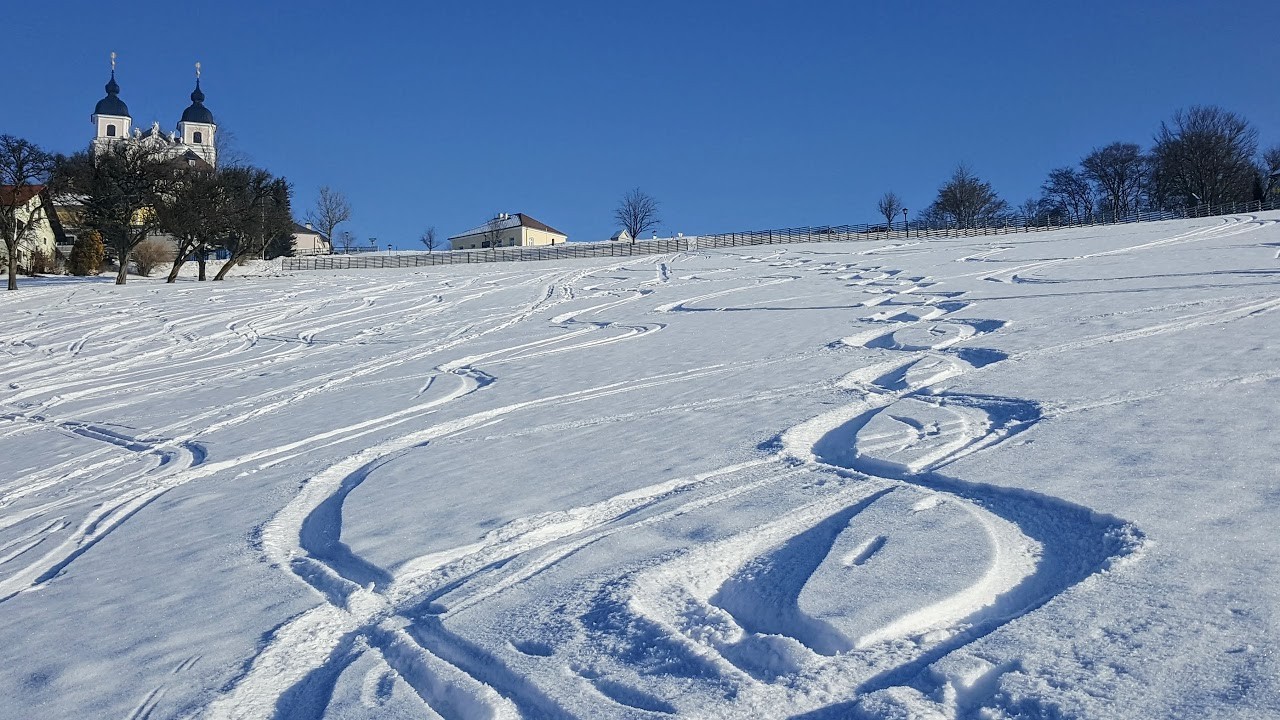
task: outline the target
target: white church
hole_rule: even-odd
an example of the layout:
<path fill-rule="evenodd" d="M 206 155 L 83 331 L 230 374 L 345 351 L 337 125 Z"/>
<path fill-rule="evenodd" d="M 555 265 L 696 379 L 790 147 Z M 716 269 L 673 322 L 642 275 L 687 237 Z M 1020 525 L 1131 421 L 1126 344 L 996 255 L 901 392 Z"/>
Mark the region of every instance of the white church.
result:
<path fill-rule="evenodd" d="M 92 145 L 94 153 L 100 153 L 117 143 L 140 143 L 160 155 L 193 164 L 200 162 L 207 163 L 210 168 L 216 167 L 216 149 L 214 143 L 217 126 L 213 114 L 204 104 L 205 96 L 200 87 L 200 64 L 196 63 L 196 86 L 190 97 L 192 104 L 183 111 L 175 132 L 162 132 L 158 121 L 145 131 L 133 127 L 128 107 L 119 95 L 120 89 L 115 77 L 116 54 L 111 54 L 111 77 L 105 88 L 107 95 L 97 103 L 91 120 L 97 130 Z"/>

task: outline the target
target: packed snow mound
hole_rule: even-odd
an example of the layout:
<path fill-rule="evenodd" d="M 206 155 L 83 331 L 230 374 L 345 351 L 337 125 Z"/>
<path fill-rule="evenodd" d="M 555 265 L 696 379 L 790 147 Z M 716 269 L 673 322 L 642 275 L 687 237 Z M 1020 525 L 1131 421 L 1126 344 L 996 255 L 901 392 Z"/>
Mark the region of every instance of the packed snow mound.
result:
<path fill-rule="evenodd" d="M 1022 235 L 744 248 L 609 260 L 282 274 L 279 262 L 250 261 L 221 283 L 55 279 L 31 281 L 0 299 L 0 458 L 0 639 L 8 649 L 0 716 L 32 718 L 505 717 L 1259 717 L 1280 713 L 1273 573 L 1277 404 L 1280 214 L 1263 214 Z"/>

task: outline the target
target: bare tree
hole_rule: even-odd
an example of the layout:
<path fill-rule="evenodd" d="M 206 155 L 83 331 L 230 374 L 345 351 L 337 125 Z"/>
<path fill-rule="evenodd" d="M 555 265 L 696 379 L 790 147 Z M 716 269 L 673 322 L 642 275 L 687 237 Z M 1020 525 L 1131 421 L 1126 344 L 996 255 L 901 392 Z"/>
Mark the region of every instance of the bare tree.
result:
<path fill-rule="evenodd" d="M 1251 199 L 1258 170 L 1254 162 L 1259 134 L 1243 117 L 1215 106 L 1194 106 L 1189 109 L 1175 112 L 1170 123 L 1162 123 L 1155 137 L 1155 145 L 1152 151 L 1155 188 L 1159 200 L 1192 205 L 1203 203 L 1218 204 Z"/>
<path fill-rule="evenodd" d="M 40 226 L 47 221 L 52 210 L 49 204 L 50 193 L 45 190 L 55 164 L 52 156 L 28 141 L 9 135 L 0 135 L 0 236 L 7 254 L 8 290 L 16 290 L 19 253 L 25 247 L 30 255 L 34 251 L 33 244 Z"/>
<path fill-rule="evenodd" d="M 224 124 L 220 123 L 217 128 L 217 132 L 214 138 L 215 157 L 219 168 L 241 167 L 250 164 L 250 157 L 239 147 L 238 138 L 234 132 Z"/>
<path fill-rule="evenodd" d="M 247 259 L 262 254 L 264 248 L 275 240 L 293 235 L 293 223 L 290 205 L 291 189 L 286 180 L 274 176 L 266 170 L 247 166 L 229 169 L 225 179 L 229 191 L 230 233 L 220 246 L 230 255 L 212 280 L 222 281 L 230 270 Z"/>
<path fill-rule="evenodd" d="M 214 171 L 199 167 L 184 167 L 165 180 L 164 187 L 154 208 L 161 228 L 178 240 L 170 271 L 166 279 L 168 283 L 176 282 L 181 268 L 189 258 L 194 258 L 198 264 L 198 281 L 206 280 L 207 258 L 217 244 L 229 231 L 228 187 L 225 181 L 231 168 L 240 167 L 233 165 Z"/>
<path fill-rule="evenodd" d="M 960 227 L 968 228 L 994 223 L 1009 209 L 1007 203 L 997 195 L 990 184 L 979 179 L 964 163 L 958 165 L 951 178 L 940 187 L 937 197 L 924 214 L 932 221 L 953 223 Z"/>
<path fill-rule="evenodd" d="M 1276 144 L 1265 150 L 1262 154 L 1262 159 L 1267 178 L 1266 194 L 1270 197 L 1275 198 L 1280 197 L 1280 144 Z"/>
<path fill-rule="evenodd" d="M 146 145 L 134 143 L 116 143 L 97 154 L 80 153 L 61 164 L 61 172 L 66 173 L 69 187 L 84 197 L 83 217 L 85 226 L 100 232 L 106 248 L 118 264 L 116 284 L 126 284 L 128 264 L 132 250 L 160 229 L 158 214 L 154 209 L 159 204 L 163 180 L 172 175 L 173 166 Z"/>
<path fill-rule="evenodd" d="M 429 253 L 434 251 L 435 248 L 438 247 L 437 231 L 434 226 L 429 226 L 423 233 L 420 240 L 427 249 Z"/>
<path fill-rule="evenodd" d="M 1084 222 L 1093 216 L 1095 209 L 1095 194 L 1088 178 L 1079 170 L 1069 167 L 1061 167 L 1050 171 L 1048 177 L 1041 187 L 1043 202 L 1052 212 L 1068 216 L 1079 222 Z"/>
<path fill-rule="evenodd" d="M 645 232 L 657 228 L 662 221 L 659 216 L 658 211 L 659 204 L 656 200 L 637 187 L 626 193 L 615 210 L 615 219 L 629 234 L 633 242 Z"/>
<path fill-rule="evenodd" d="M 902 203 L 898 196 L 893 191 L 887 191 L 879 200 L 877 204 L 877 210 L 886 218 L 886 230 L 891 230 L 896 217 L 902 210 Z"/>
<path fill-rule="evenodd" d="M 1018 214 L 1022 217 L 1026 225 L 1030 226 L 1039 224 L 1055 210 L 1057 210 L 1045 197 L 1039 198 L 1029 198 L 1025 200 L 1018 206 L 1017 210 Z"/>
<path fill-rule="evenodd" d="M 306 213 L 306 220 L 324 234 L 325 238 L 329 239 L 332 244 L 335 240 L 334 232 L 337 226 L 349 220 L 351 216 L 351 207 L 344 195 L 339 191 L 334 190 L 327 186 L 321 186 L 315 206 Z M 347 245 L 344 250 L 349 250 L 351 245 Z"/>
<path fill-rule="evenodd" d="M 1117 142 L 1101 148 L 1096 148 L 1081 161 L 1082 174 L 1094 184 L 1107 210 L 1111 212 L 1113 220 L 1117 220 L 1127 214 L 1137 211 L 1141 205 L 1141 200 L 1149 163 L 1137 144 Z"/>
<path fill-rule="evenodd" d="M 503 233 L 507 228 L 509 216 L 504 213 L 497 213 L 485 225 L 481 233 L 482 241 L 482 247 L 498 247 L 501 243 L 501 237 Z"/>
<path fill-rule="evenodd" d="M 155 268 L 174 259 L 174 249 L 168 242 L 153 237 L 140 243 L 134 249 L 132 255 L 137 274 L 148 278 Z"/>
<path fill-rule="evenodd" d="M 338 245 L 342 250 L 343 254 L 349 254 L 352 248 L 358 244 L 358 238 L 350 232 L 345 230 L 337 237 Z"/>

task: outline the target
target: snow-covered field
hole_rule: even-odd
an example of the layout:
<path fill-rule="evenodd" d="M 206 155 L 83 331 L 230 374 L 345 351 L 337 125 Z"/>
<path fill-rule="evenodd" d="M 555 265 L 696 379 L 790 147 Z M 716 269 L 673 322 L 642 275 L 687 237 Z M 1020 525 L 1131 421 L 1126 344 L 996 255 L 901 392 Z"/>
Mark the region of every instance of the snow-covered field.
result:
<path fill-rule="evenodd" d="M 1279 537 L 1280 213 L 997 237 L 761 247 L 623 260 L 240 276 L 221 283 L 44 279 L 0 298 L 0 718 L 576 717 L 1262 718 L 1280 715 Z"/>

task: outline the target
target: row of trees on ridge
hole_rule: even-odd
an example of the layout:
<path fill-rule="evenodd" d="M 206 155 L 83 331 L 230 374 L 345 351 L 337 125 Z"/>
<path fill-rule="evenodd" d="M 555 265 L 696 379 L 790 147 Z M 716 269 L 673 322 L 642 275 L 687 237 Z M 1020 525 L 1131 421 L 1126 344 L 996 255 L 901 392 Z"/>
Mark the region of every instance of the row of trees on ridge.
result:
<path fill-rule="evenodd" d="M 1197 106 L 1175 112 L 1170 121 L 1162 122 L 1148 151 L 1131 142 L 1115 142 L 1092 150 L 1075 165 L 1052 169 L 1042 184 L 1040 194 L 1013 208 L 969 167 L 961 163 L 939 190 L 933 202 L 917 216 L 919 221 L 931 225 L 977 227 L 1015 221 L 1038 223 L 1050 219 L 1065 222 L 1116 221 L 1143 211 L 1280 200 L 1280 144 L 1259 152 L 1258 132 L 1244 117 L 1215 106 Z M 903 208 L 901 199 L 891 191 L 881 197 L 876 207 L 891 228 Z"/>

